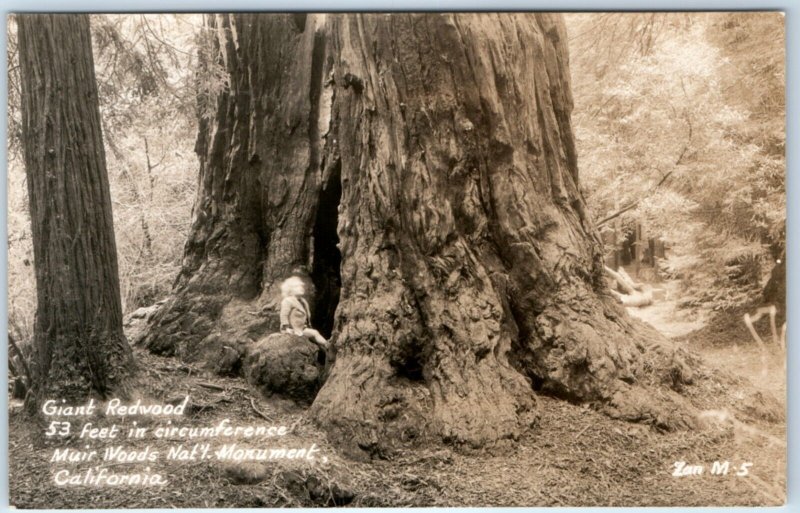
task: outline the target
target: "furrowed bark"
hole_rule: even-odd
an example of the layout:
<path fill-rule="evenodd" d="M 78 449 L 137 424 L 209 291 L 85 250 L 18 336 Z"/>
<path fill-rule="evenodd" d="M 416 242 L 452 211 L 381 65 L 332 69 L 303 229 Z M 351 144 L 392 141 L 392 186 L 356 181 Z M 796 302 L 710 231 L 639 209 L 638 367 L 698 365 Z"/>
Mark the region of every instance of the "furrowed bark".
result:
<path fill-rule="evenodd" d="M 230 76 L 230 85 L 217 97 L 215 118 L 201 120 L 196 149 L 201 162 L 198 193 L 194 209 L 194 220 L 185 249 L 183 266 L 168 304 L 160 309 L 142 343 L 154 352 L 213 362 L 226 345 L 243 354 L 248 342 L 277 329 L 276 285 L 295 269 L 309 262 L 310 237 L 319 190 L 318 156 L 312 148 L 310 103 L 312 68 L 295 61 L 298 55 L 313 55 L 316 42 L 313 36 L 305 38 L 289 15 L 266 16 L 217 14 L 206 16 L 207 28 L 217 34 L 212 52 Z"/>
<path fill-rule="evenodd" d="M 123 333 L 121 304 L 110 195 L 102 137 L 88 15 L 18 15 L 24 153 L 31 218 L 37 292 L 37 307 L 34 334 L 35 360 L 33 370 L 33 403 L 49 399 L 84 400 L 90 394 L 127 394 L 134 368 L 131 350 Z"/>
<path fill-rule="evenodd" d="M 250 335 L 259 336 L 275 326 L 243 319 L 245 308 L 275 305 L 275 283 L 300 265 L 308 268 L 323 299 L 314 306 L 336 314 L 331 321 L 336 360 L 309 413 L 339 441 L 378 454 L 395 444 L 429 437 L 477 445 L 517 436 L 536 421 L 536 391 L 544 391 L 576 401 L 597 401 L 612 415 L 674 428 L 691 424 L 691 407 L 669 389 L 691 381 L 691 367 L 653 331 L 628 319 L 604 287 L 601 244 L 581 194 L 570 114 L 572 109 L 565 30 L 559 15 L 533 14 L 420 14 L 236 15 L 214 18 L 232 88 L 220 97 L 216 119 L 205 124 L 201 133 L 201 187 L 193 232 L 175 296 L 145 340 L 153 350 L 167 351 L 208 340 L 210 330 L 252 328 Z M 213 303 L 215 313 L 202 313 Z M 244 322 L 231 328 L 231 318 Z"/>

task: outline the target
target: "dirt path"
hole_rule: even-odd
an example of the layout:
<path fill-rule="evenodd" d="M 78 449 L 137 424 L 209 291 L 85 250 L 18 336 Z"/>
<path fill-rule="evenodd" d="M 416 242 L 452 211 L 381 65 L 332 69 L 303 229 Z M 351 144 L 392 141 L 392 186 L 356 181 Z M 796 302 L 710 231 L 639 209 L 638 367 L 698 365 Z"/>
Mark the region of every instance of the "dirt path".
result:
<path fill-rule="evenodd" d="M 629 314 L 650 324 L 668 338 L 680 337 L 702 328 L 707 321 L 707 315 L 700 313 L 692 313 L 680 310 L 677 306 L 677 299 L 679 295 L 678 282 L 665 282 L 657 285 L 666 291 L 666 299 L 655 302 L 651 305 L 639 308 L 626 308 Z"/>
<path fill-rule="evenodd" d="M 691 313 L 677 308 L 678 288 L 677 282 L 666 282 L 658 286 L 666 289 L 666 299 L 642 308 L 627 308 L 629 314 L 650 324 L 663 334 L 688 349 L 700 354 L 711 366 L 729 371 L 750 381 L 757 390 L 770 394 L 785 404 L 786 384 L 785 355 L 772 339 L 766 318 L 756 323 L 756 328 L 765 342 L 765 352 L 757 345 L 745 325 L 740 310 L 726 314 Z M 725 317 L 720 327 L 711 325 L 719 322 L 721 317 Z"/>

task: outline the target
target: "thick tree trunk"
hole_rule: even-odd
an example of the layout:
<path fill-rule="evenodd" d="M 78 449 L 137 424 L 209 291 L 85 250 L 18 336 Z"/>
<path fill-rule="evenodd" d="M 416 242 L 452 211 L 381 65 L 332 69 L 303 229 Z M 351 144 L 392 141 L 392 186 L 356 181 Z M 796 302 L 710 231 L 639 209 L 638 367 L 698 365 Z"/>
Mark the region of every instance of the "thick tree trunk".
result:
<path fill-rule="evenodd" d="M 336 357 L 329 378 L 311 407 L 311 414 L 337 438 L 374 452 L 394 443 L 432 436 L 477 445 L 516 435 L 535 421 L 537 389 L 578 401 L 598 401 L 613 415 L 672 428 L 691 423 L 688 406 L 671 389 L 691 379 L 689 366 L 654 332 L 628 319 L 604 288 L 601 245 L 580 191 L 572 126 L 566 35 L 559 15 L 532 14 L 430 14 L 218 15 L 209 20 L 220 36 L 221 58 L 231 77 L 231 88 L 219 97 L 217 117 L 202 126 L 199 148 L 202 164 L 195 223 L 174 296 L 144 339 L 151 349 L 191 355 L 221 339 L 258 336 L 275 325 L 262 318 L 246 318 L 248 308 L 275 304 L 275 283 L 298 266 L 308 266 L 318 291 L 314 317 L 320 325 L 332 322 Z"/>
<path fill-rule="evenodd" d="M 125 393 L 133 367 L 132 353 L 122 331 L 122 316 L 110 195 L 102 138 L 88 15 L 18 15 L 24 153 L 31 218 L 37 290 L 37 307 L 34 338 L 36 359 L 33 371 L 35 399 L 52 398 L 83 399 L 92 392 L 102 394 Z"/>
<path fill-rule="evenodd" d="M 196 149 L 201 163 L 198 193 L 194 208 L 194 221 L 185 250 L 183 266 L 174 288 L 175 294 L 157 314 L 142 343 L 156 353 L 178 354 L 187 359 L 210 362 L 217 370 L 226 372 L 236 370 L 216 363 L 227 346 L 243 355 L 249 342 L 277 329 L 277 285 L 294 270 L 307 270 L 312 254 L 312 238 L 322 182 L 318 114 L 310 109 L 318 104 L 323 80 L 321 74 L 324 37 L 303 36 L 304 15 L 218 15 L 206 17 L 209 30 L 217 35 L 211 57 L 225 68 L 231 84 L 216 99 L 215 119 L 201 119 Z"/>

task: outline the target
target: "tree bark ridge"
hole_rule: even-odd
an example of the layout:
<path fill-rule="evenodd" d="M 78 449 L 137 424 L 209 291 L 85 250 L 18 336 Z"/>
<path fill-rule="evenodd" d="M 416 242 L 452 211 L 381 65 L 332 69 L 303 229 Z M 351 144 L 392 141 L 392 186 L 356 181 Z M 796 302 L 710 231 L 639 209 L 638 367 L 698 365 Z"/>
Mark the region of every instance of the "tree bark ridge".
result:
<path fill-rule="evenodd" d="M 34 334 L 35 360 L 33 366 L 34 402 L 50 399 L 83 400 L 90 394 L 126 394 L 134 368 L 131 350 L 122 331 L 122 313 L 110 194 L 102 136 L 88 15 L 17 15 L 19 33 L 24 153 L 31 218 L 37 294 L 37 307 Z"/>

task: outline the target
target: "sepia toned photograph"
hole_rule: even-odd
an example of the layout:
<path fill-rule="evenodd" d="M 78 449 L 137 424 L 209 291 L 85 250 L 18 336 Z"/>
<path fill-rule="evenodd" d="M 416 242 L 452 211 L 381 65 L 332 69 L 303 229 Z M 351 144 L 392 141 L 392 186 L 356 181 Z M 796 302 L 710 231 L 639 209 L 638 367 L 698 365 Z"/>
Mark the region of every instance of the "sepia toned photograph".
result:
<path fill-rule="evenodd" d="M 786 503 L 786 155 L 785 17 L 774 11 L 687 12 L 485 12 L 121 14 L 17 13 L 7 17 L 8 503 L 17 509 L 555 506 L 780 506 Z"/>

